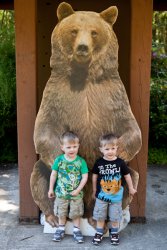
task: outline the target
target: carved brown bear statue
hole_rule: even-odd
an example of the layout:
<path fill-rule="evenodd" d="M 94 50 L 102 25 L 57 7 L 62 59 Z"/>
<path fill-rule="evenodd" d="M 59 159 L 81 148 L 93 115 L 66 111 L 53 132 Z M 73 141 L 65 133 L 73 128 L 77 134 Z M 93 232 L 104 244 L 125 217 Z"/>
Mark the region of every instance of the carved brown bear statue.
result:
<path fill-rule="evenodd" d="M 74 11 L 69 4 L 63 2 L 58 6 L 57 13 L 59 22 L 54 29 L 51 37 L 52 51 L 50 62 L 51 68 L 51 75 L 47 83 L 44 91 L 42 100 L 35 124 L 34 139 L 36 151 L 40 156 L 40 160 L 36 163 L 32 173 L 30 182 L 32 194 L 35 202 L 44 213 L 48 222 L 53 226 L 58 224 L 53 212 L 53 200 L 49 200 L 47 195 L 49 186 L 49 179 L 51 171 L 51 166 L 56 156 L 62 153 L 59 144 L 59 137 L 64 131 L 71 130 L 78 134 L 80 141 L 80 146 L 79 153 L 86 161 L 91 171 L 94 161 L 100 156 L 99 147 L 99 138 L 102 134 L 111 133 L 118 135 L 119 139 L 119 156 L 128 162 L 137 154 L 141 146 L 141 133 L 130 107 L 125 89 L 118 72 L 118 44 L 117 39 L 112 27 L 117 18 L 118 11 L 116 7 L 112 6 L 100 13 L 84 11 Z M 92 191 L 91 174 L 90 170 L 89 180 L 85 188 L 85 218 L 91 218 L 92 214 L 92 206 L 91 195 Z M 137 187 L 138 179 L 138 174 L 132 169 L 132 177 L 135 187 Z M 130 201 L 126 192 L 124 194 L 123 209 L 128 205 Z"/>

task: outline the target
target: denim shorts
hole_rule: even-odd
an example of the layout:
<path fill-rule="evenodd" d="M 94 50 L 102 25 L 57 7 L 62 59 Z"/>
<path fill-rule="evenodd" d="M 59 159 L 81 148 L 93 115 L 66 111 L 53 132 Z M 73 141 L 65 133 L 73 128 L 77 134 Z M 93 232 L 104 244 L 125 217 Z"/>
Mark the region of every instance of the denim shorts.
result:
<path fill-rule="evenodd" d="M 82 217 L 84 212 L 84 208 L 83 199 L 69 200 L 64 199 L 60 198 L 57 197 L 54 204 L 54 213 L 59 217 L 69 217 L 70 219 L 74 219 L 80 217 Z"/>
<path fill-rule="evenodd" d="M 114 203 L 104 202 L 106 201 L 101 200 L 96 198 L 95 206 L 94 208 L 93 215 L 93 219 L 95 219 L 97 221 L 103 221 L 108 219 L 109 216 L 109 220 L 115 222 L 120 222 L 122 218 L 122 202 Z"/>

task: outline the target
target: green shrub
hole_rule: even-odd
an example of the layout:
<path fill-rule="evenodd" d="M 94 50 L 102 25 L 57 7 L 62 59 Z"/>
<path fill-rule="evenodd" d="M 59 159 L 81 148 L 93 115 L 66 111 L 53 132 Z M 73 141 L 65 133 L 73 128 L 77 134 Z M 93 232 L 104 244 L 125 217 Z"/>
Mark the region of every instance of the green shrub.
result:
<path fill-rule="evenodd" d="M 0 129 L 0 162 L 17 162 L 17 136 L 16 115 L 16 84 L 15 61 L 15 39 L 13 11 L 0 11 L 0 56 L 0 114 L 0 122 L 1 120 Z"/>
<path fill-rule="evenodd" d="M 150 146 L 155 147 L 162 148 L 166 147 L 167 135 L 167 57 L 163 55 L 164 56 L 154 56 L 152 60 L 152 71 L 151 75 L 152 75 L 150 90 L 150 114 L 149 135 L 149 142 Z"/>
<path fill-rule="evenodd" d="M 167 133 L 167 42 L 166 44 L 167 38 L 166 28 L 167 26 L 167 11 L 161 12 L 157 12 L 157 11 L 153 13 L 153 22 L 152 50 L 151 76 L 150 95 L 150 106 L 149 129 L 149 153 L 148 158 L 149 164 L 167 164 L 167 153 L 166 149 Z"/>
<path fill-rule="evenodd" d="M 167 165 L 167 151 L 164 147 L 164 149 L 159 148 L 161 149 L 157 148 L 149 148 L 148 159 L 148 164 L 152 164 Z"/>

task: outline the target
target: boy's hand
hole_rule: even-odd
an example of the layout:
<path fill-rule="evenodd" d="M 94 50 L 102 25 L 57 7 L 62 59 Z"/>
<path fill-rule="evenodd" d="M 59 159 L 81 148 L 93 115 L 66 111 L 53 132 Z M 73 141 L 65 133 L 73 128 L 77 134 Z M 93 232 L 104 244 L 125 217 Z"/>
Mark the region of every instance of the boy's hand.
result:
<path fill-rule="evenodd" d="M 72 196 L 77 196 L 80 192 L 81 191 L 76 189 L 74 190 L 70 193 Z"/>
<path fill-rule="evenodd" d="M 133 196 L 137 191 L 136 189 L 132 188 L 129 189 L 129 194 Z"/>
<path fill-rule="evenodd" d="M 48 198 L 54 198 L 55 196 L 55 194 L 53 190 L 49 190 L 48 193 Z"/>

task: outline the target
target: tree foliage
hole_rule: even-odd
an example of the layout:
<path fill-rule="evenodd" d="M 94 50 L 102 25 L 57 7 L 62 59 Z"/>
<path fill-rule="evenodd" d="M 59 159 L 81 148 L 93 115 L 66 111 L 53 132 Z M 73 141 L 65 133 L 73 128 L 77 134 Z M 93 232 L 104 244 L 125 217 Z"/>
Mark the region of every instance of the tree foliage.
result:
<path fill-rule="evenodd" d="M 156 11 L 153 14 L 152 31 L 152 49 L 156 54 L 163 55 L 167 55 L 167 11 L 160 12 Z"/>
<path fill-rule="evenodd" d="M 13 11 L 0 11 L 0 56 L 0 114 L 0 119 L 1 123 L 0 128 L 0 160 L 1 162 L 6 161 L 4 162 L 13 161 L 17 161 L 17 147 L 16 112 L 16 84 L 15 61 L 15 42 L 14 19 L 14 15 Z"/>
<path fill-rule="evenodd" d="M 163 154 L 161 154 L 161 159 L 163 155 L 167 164 L 167 152 L 166 148 L 167 134 L 167 11 L 164 12 L 154 12 L 153 19 L 153 27 L 152 52 L 151 75 L 150 98 L 150 114 L 149 137 L 149 146 L 154 149 L 156 148 L 162 150 Z M 157 150 L 150 150 L 154 155 L 149 154 L 151 158 L 155 161 L 156 157 L 155 156 L 155 151 L 157 157 Z M 163 162 L 164 164 L 164 159 Z"/>

